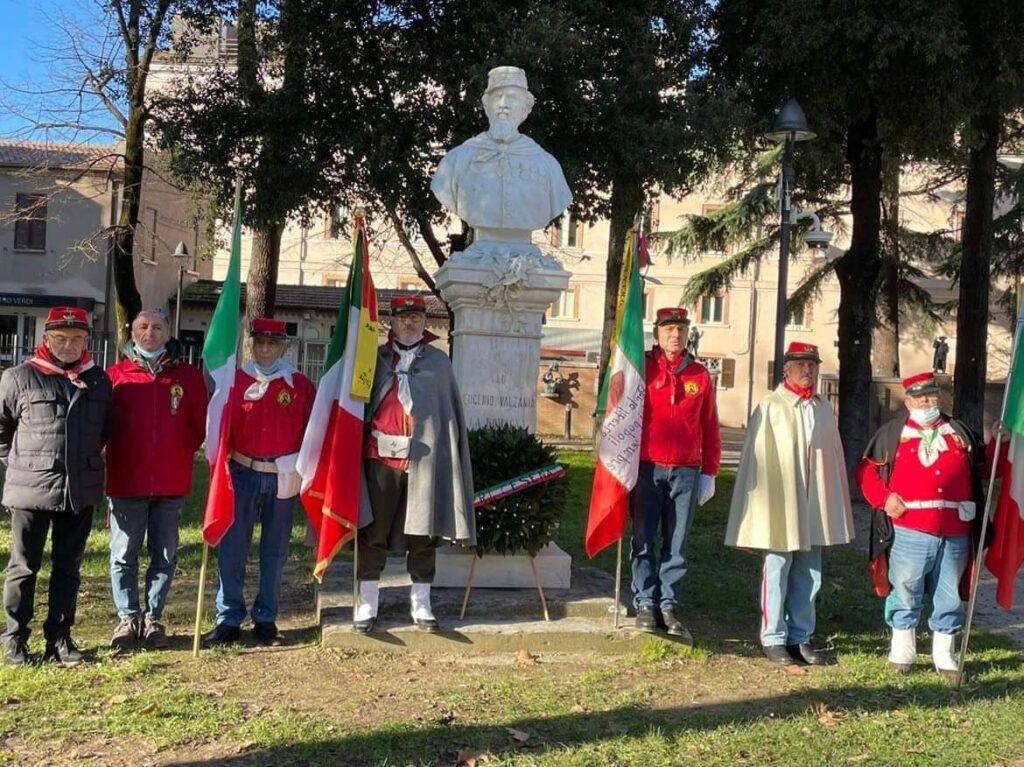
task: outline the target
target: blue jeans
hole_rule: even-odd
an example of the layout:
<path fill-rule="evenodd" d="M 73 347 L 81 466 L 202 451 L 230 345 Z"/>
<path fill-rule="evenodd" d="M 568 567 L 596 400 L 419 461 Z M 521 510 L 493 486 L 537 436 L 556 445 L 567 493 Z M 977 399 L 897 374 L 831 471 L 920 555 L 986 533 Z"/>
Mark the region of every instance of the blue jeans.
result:
<path fill-rule="evenodd" d="M 889 579 L 893 588 L 885 602 L 885 620 L 890 627 L 897 629 L 915 628 L 919 624 L 926 592 L 932 596 L 932 612 L 928 627 L 934 632 L 949 634 L 955 633 L 963 627 L 965 615 L 964 606 L 959 593 L 959 583 L 969 560 L 970 536 L 965 535 L 946 538 L 894 525 L 894 539 L 889 555 Z"/>
<path fill-rule="evenodd" d="M 113 600 L 120 618 L 141 615 L 138 586 L 138 560 L 144 539 L 150 556 L 145 578 L 146 606 L 149 617 L 159 620 L 162 614 L 176 566 L 179 537 L 180 512 L 184 501 L 184 497 L 142 497 L 138 498 L 110 498 L 110 572 Z"/>
<path fill-rule="evenodd" d="M 231 461 L 229 465 L 235 495 L 235 519 L 218 546 L 219 586 L 216 599 L 216 623 L 239 627 L 247 615 L 244 591 L 246 561 L 251 544 L 256 521 L 260 520 L 261 530 L 259 545 L 259 582 L 257 595 L 250 613 L 254 622 L 272 622 L 277 618 L 282 573 L 288 554 L 295 498 L 277 499 L 277 474 L 257 472 Z"/>
<path fill-rule="evenodd" d="M 821 548 L 816 546 L 807 551 L 800 550 L 787 552 L 766 551 L 764 555 L 761 594 L 761 620 L 760 643 L 766 647 L 809 643 L 816 624 L 815 601 L 822 582 Z"/>
<path fill-rule="evenodd" d="M 633 533 L 631 544 L 632 587 L 634 606 L 659 607 L 664 611 L 671 611 L 679 603 L 681 582 L 687 570 L 686 543 L 696 508 L 699 468 L 688 466 L 671 467 L 659 466 L 649 462 L 640 462 L 637 483 L 633 492 L 631 508 Z M 658 546 L 659 527 L 661 531 L 661 542 Z"/>

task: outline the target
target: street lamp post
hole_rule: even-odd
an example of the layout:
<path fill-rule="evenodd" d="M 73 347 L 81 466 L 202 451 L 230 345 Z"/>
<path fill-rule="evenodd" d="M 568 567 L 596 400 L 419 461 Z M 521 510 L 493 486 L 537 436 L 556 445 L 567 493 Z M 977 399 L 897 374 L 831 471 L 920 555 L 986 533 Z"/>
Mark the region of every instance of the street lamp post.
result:
<path fill-rule="evenodd" d="M 186 245 L 183 241 L 179 241 L 172 255 L 177 265 L 177 283 L 175 313 L 175 318 L 173 332 L 173 337 L 178 339 L 180 328 L 182 292 L 183 288 L 183 277 L 186 270 L 186 266 L 188 257 L 188 250 Z"/>
<path fill-rule="evenodd" d="M 781 222 L 776 321 L 774 343 L 773 385 L 777 386 L 782 381 L 785 338 L 788 270 L 792 209 L 792 192 L 794 176 L 793 159 L 795 143 L 814 138 L 815 134 L 809 131 L 804 113 L 796 99 L 789 99 L 776 116 L 772 130 L 764 135 L 771 140 L 784 145 L 783 164 L 780 180 L 779 201 Z"/>

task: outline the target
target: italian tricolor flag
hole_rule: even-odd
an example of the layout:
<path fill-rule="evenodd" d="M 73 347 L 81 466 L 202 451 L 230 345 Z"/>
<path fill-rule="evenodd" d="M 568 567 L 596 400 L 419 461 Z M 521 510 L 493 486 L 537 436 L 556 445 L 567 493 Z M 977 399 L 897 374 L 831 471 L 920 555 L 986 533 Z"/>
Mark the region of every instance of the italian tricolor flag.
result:
<path fill-rule="evenodd" d="M 1000 462 L 999 470 L 1002 482 L 993 522 L 994 528 L 993 543 L 985 558 L 985 565 L 997 578 L 996 602 L 1006 610 L 1011 610 L 1016 576 L 1024 560 L 1024 299 L 1018 308 L 1016 329 L 1002 417 L 1003 424 L 1010 430 L 1011 436 L 1005 459 Z"/>
<path fill-rule="evenodd" d="M 354 229 L 354 255 L 310 418 L 299 454 L 297 469 L 302 477 L 300 496 L 310 522 L 318 537 L 314 577 L 320 581 L 340 547 L 353 537 L 358 527 L 364 416 L 374 377 L 379 332 L 375 289 L 369 272 L 369 257 L 364 220 L 357 216 Z"/>
<path fill-rule="evenodd" d="M 641 260 L 646 253 L 642 233 L 632 228 L 627 234 L 617 300 L 614 328 L 610 348 L 610 361 L 599 393 L 598 412 L 604 413 L 597 450 L 597 462 L 594 474 L 585 540 L 585 552 L 591 558 L 624 535 L 628 516 L 629 494 L 637 481 L 645 390 L 644 369 L 643 303 L 639 269 Z"/>
<path fill-rule="evenodd" d="M 202 357 L 205 368 L 214 381 L 215 387 L 208 409 L 205 448 L 211 476 L 202 529 L 203 538 L 210 546 L 216 546 L 234 521 L 234 495 L 228 464 L 230 449 L 228 437 L 230 433 L 230 404 L 235 378 L 239 337 L 241 232 L 242 222 L 240 187 L 236 187 L 234 220 L 228 269 L 203 348 Z"/>

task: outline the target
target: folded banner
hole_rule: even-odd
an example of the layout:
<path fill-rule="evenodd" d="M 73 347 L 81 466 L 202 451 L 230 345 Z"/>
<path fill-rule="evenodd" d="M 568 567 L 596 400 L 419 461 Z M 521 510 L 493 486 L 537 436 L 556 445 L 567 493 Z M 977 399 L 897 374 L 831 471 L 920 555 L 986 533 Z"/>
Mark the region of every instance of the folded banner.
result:
<path fill-rule="evenodd" d="M 489 504 L 537 485 L 546 483 L 566 474 L 566 468 L 559 464 L 553 464 L 520 475 L 507 481 L 478 492 L 474 493 L 474 508 Z"/>

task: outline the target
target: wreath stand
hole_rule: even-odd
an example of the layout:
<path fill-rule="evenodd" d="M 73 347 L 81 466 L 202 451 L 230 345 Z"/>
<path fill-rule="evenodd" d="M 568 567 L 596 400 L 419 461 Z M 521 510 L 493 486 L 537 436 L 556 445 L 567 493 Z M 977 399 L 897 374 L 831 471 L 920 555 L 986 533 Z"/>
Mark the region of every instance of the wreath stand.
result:
<path fill-rule="evenodd" d="M 531 554 L 529 557 L 530 564 L 543 612 L 544 620 L 550 623 L 550 617 L 546 599 L 540 579 L 536 563 L 536 556 Z M 460 621 L 464 619 L 467 609 L 477 562 L 480 557 L 474 552 L 468 575 L 459 617 Z"/>

